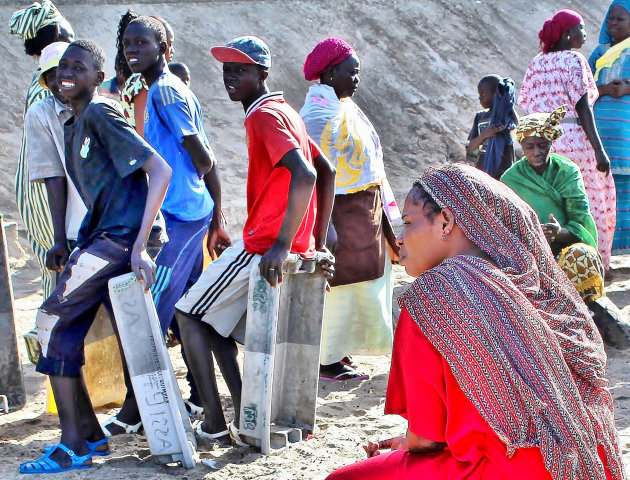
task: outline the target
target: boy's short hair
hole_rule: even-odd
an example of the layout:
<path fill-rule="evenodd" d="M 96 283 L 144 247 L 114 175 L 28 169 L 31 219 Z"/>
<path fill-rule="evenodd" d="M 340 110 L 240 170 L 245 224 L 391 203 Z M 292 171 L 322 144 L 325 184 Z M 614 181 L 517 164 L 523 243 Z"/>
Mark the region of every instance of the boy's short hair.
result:
<path fill-rule="evenodd" d="M 172 62 L 168 64 L 168 66 L 169 70 L 174 74 L 181 73 L 185 73 L 185 72 L 189 73 L 190 71 L 188 67 L 185 63 L 179 62 Z"/>
<path fill-rule="evenodd" d="M 502 80 L 502 77 L 496 74 L 493 74 L 485 76 L 478 82 L 478 87 L 485 86 L 489 87 L 493 90 L 496 90 L 497 87 Z"/>
<path fill-rule="evenodd" d="M 92 57 L 94 64 L 95 68 L 99 71 L 104 71 L 105 67 L 105 63 L 106 59 L 104 50 L 95 42 L 90 40 L 79 39 L 72 42 L 67 48 L 74 47 L 80 48 L 90 53 Z"/>
<path fill-rule="evenodd" d="M 170 24 L 167 20 L 160 16 L 151 16 L 149 17 L 158 20 L 163 25 L 165 29 L 166 35 L 168 37 L 170 31 L 174 37 L 174 30 Z"/>
<path fill-rule="evenodd" d="M 140 25 L 150 30 L 154 33 L 156 41 L 159 43 L 167 43 L 167 39 L 166 30 L 163 23 L 159 20 L 153 17 L 145 16 L 140 16 L 129 23 L 128 27 L 134 25 Z"/>

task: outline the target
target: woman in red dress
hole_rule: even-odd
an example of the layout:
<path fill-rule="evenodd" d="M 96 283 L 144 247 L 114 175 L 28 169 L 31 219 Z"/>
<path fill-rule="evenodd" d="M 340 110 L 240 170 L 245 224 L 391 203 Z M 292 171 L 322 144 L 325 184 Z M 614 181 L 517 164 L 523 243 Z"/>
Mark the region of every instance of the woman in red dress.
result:
<path fill-rule="evenodd" d="M 409 421 L 406 436 L 382 441 L 377 448 L 392 450 L 343 468 L 328 476 L 332 480 L 409 479 L 471 480 L 562 479 L 625 479 L 614 422 L 613 403 L 604 374 L 606 358 L 601 338 L 578 293 L 554 260 L 534 211 L 510 189 L 472 167 L 458 164 L 429 169 L 414 185 L 405 202 L 403 217 L 405 227 L 399 238 L 401 262 L 416 280 L 400 300 L 402 311 L 396 331 L 385 413 L 402 415 Z"/>

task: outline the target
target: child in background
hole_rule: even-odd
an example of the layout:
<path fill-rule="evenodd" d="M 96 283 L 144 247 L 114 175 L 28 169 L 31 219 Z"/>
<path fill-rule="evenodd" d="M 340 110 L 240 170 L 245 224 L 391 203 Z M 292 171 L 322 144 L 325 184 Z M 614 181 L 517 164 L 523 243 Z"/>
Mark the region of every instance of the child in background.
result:
<path fill-rule="evenodd" d="M 175 75 L 181 79 L 186 86 L 190 86 L 191 81 L 190 76 L 190 71 L 187 65 L 183 63 L 179 62 L 173 62 L 168 65 L 169 70 Z"/>
<path fill-rule="evenodd" d="M 504 79 L 497 75 L 489 75 L 482 78 L 478 85 L 479 101 L 484 110 L 477 112 L 474 119 L 473 126 L 468 137 L 469 143 L 468 148 L 469 152 L 477 151 L 476 167 L 484 171 L 497 179 L 514 163 L 515 157 L 513 142 L 511 136 L 511 132 L 518 123 L 518 116 L 513 108 L 514 102 L 514 83 L 509 79 Z"/>
<path fill-rule="evenodd" d="M 62 436 L 58 445 L 46 448 L 41 458 L 20 465 L 20 473 L 50 473 L 91 467 L 93 455 L 108 455 L 109 446 L 92 407 L 82 374 L 84 340 L 101 302 L 109 303 L 107 284 L 109 279 L 133 270 L 147 291 L 155 280 L 155 267 L 146 250 L 147 241 L 166 192 L 171 174 L 169 166 L 128 124 L 115 102 L 95 95 L 104 77 L 105 56 L 101 47 L 90 41 L 78 40 L 67 48 L 57 67 L 57 79 L 62 95 L 70 101 L 74 115 L 64 126 L 66 168 L 88 210 L 79 232 L 77 246 L 60 275 L 56 288 L 38 310 L 36 321 L 41 352 L 36 371 L 48 375 L 57 404 Z"/>

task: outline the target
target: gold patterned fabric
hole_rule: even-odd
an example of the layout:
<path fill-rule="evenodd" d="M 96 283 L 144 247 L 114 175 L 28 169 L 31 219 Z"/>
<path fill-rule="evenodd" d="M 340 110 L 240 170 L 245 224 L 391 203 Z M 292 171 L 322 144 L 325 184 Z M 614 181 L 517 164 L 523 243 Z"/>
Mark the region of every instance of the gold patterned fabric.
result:
<path fill-rule="evenodd" d="M 563 135 L 564 131 L 560 123 L 566 114 L 566 105 L 562 105 L 550 113 L 534 113 L 520 118 L 516 131 L 517 141 L 522 142 L 523 139 L 531 136 L 540 137 L 552 142 Z"/>
<path fill-rule="evenodd" d="M 558 256 L 558 264 L 567 275 L 587 304 L 604 296 L 604 269 L 601 257 L 596 249 L 584 243 L 576 243 L 563 249 Z"/>

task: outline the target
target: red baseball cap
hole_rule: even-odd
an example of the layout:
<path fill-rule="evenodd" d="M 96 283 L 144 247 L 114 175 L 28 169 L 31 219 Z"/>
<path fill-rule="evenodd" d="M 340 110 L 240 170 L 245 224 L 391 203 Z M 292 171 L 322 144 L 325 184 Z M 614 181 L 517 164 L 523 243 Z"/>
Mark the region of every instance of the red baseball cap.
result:
<path fill-rule="evenodd" d="M 271 68 L 271 56 L 269 48 L 263 40 L 254 36 L 240 36 L 228 42 L 226 46 L 216 46 L 211 48 L 211 53 L 218 62 L 225 63 L 243 63 L 260 65 L 267 68 Z"/>

